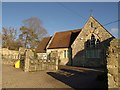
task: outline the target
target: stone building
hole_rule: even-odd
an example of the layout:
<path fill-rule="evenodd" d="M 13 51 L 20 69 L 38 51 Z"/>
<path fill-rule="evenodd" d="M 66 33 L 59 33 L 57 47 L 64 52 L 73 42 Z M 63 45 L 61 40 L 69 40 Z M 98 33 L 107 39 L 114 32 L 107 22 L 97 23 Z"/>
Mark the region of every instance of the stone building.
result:
<path fill-rule="evenodd" d="M 51 39 L 48 44 L 46 48 L 47 52 L 47 54 L 56 53 L 59 58 L 61 63 L 59 64 L 64 65 L 83 66 L 86 67 L 101 67 L 105 66 L 106 62 L 106 51 L 109 45 L 109 42 L 115 37 L 107 31 L 93 16 L 90 16 L 88 20 L 82 29 L 73 30 L 61 32 L 56 32 Z"/>
<path fill-rule="evenodd" d="M 61 32 L 57 32 L 54 34 L 47 47 L 47 53 L 48 53 L 50 57 L 59 57 L 60 65 L 69 65 L 72 63 L 70 62 L 72 58 L 72 53 L 71 55 L 72 49 L 71 51 L 71 46 L 74 41 L 79 33 L 80 33 L 81 29 L 76 29 L 78 30 L 72 30 Z"/>
<path fill-rule="evenodd" d="M 75 66 L 93 67 L 100 67 L 105 66 L 106 62 L 106 52 L 108 45 L 109 47 L 109 42 L 114 38 L 101 24 L 92 16 L 90 16 L 90 17 L 86 23 L 77 37 L 71 46 L 72 50 L 72 65 Z"/>

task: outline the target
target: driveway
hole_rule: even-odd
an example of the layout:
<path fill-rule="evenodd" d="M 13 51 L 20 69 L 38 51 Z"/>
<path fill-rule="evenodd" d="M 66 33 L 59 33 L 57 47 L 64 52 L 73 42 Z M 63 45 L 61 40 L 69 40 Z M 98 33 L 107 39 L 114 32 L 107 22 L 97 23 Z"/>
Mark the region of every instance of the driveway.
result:
<path fill-rule="evenodd" d="M 35 72 L 24 72 L 20 69 L 16 69 L 13 67 L 9 65 L 3 65 L 2 68 L 3 68 L 2 73 L 2 87 L 5 88 L 63 88 L 70 88 L 74 89 L 79 88 L 102 88 L 107 87 L 106 82 L 107 81 L 103 79 L 105 78 L 101 78 L 101 75 L 97 80 L 97 76 L 102 74 L 103 72 L 100 70 L 93 69 L 78 67 L 72 67 L 66 66 L 68 67 L 62 67 L 56 72 L 47 72 L 43 71 Z"/>
<path fill-rule="evenodd" d="M 44 71 L 38 72 L 24 72 L 20 69 L 16 69 L 12 66 L 8 65 L 2 65 L 2 88 L 71 88 L 71 87 L 62 82 L 61 82 L 58 80 L 54 78 L 49 75 Z"/>

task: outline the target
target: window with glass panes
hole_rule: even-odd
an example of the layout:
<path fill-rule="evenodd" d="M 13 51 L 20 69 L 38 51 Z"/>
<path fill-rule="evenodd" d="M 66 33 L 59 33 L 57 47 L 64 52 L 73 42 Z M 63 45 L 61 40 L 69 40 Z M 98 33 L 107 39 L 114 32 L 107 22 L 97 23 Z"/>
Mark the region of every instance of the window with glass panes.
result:
<path fill-rule="evenodd" d="M 86 58 L 100 58 L 101 51 L 99 47 L 100 41 L 98 38 L 97 40 L 93 34 L 92 33 L 91 39 L 87 40 L 85 44 L 86 52 Z"/>
<path fill-rule="evenodd" d="M 64 50 L 63 52 L 63 56 L 64 58 L 68 58 L 70 53 L 69 52 L 68 50 Z"/>
<path fill-rule="evenodd" d="M 66 50 L 64 50 L 64 58 L 66 58 Z"/>
<path fill-rule="evenodd" d="M 86 50 L 86 58 L 100 58 L 100 51 L 102 51 L 98 49 L 92 50 L 93 49 L 89 50 Z"/>

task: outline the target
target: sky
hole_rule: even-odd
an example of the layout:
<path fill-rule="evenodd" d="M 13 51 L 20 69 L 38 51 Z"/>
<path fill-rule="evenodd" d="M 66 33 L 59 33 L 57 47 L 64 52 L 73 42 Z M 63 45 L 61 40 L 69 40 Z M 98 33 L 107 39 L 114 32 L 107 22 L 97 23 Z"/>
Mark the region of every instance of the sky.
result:
<path fill-rule="evenodd" d="M 118 37 L 118 22 L 114 23 L 104 26 L 105 24 L 118 20 L 118 3 L 116 2 L 3 2 L 2 5 L 2 26 L 5 27 L 13 27 L 19 30 L 19 29 L 23 24 L 23 22 L 22 21 L 31 17 L 35 17 L 39 18 L 42 22 L 43 27 L 47 30 L 49 35 L 53 35 L 56 31 L 57 32 L 76 29 L 81 28 L 84 26 L 91 14 L 110 32 L 113 36 Z"/>

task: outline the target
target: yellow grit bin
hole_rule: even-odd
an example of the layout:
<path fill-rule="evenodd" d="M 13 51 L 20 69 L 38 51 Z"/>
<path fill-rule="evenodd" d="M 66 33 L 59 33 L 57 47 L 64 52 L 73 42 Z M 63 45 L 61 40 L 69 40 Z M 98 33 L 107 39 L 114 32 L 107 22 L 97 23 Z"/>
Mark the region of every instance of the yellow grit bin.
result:
<path fill-rule="evenodd" d="M 20 68 L 20 60 L 17 60 L 15 63 L 15 68 Z"/>

